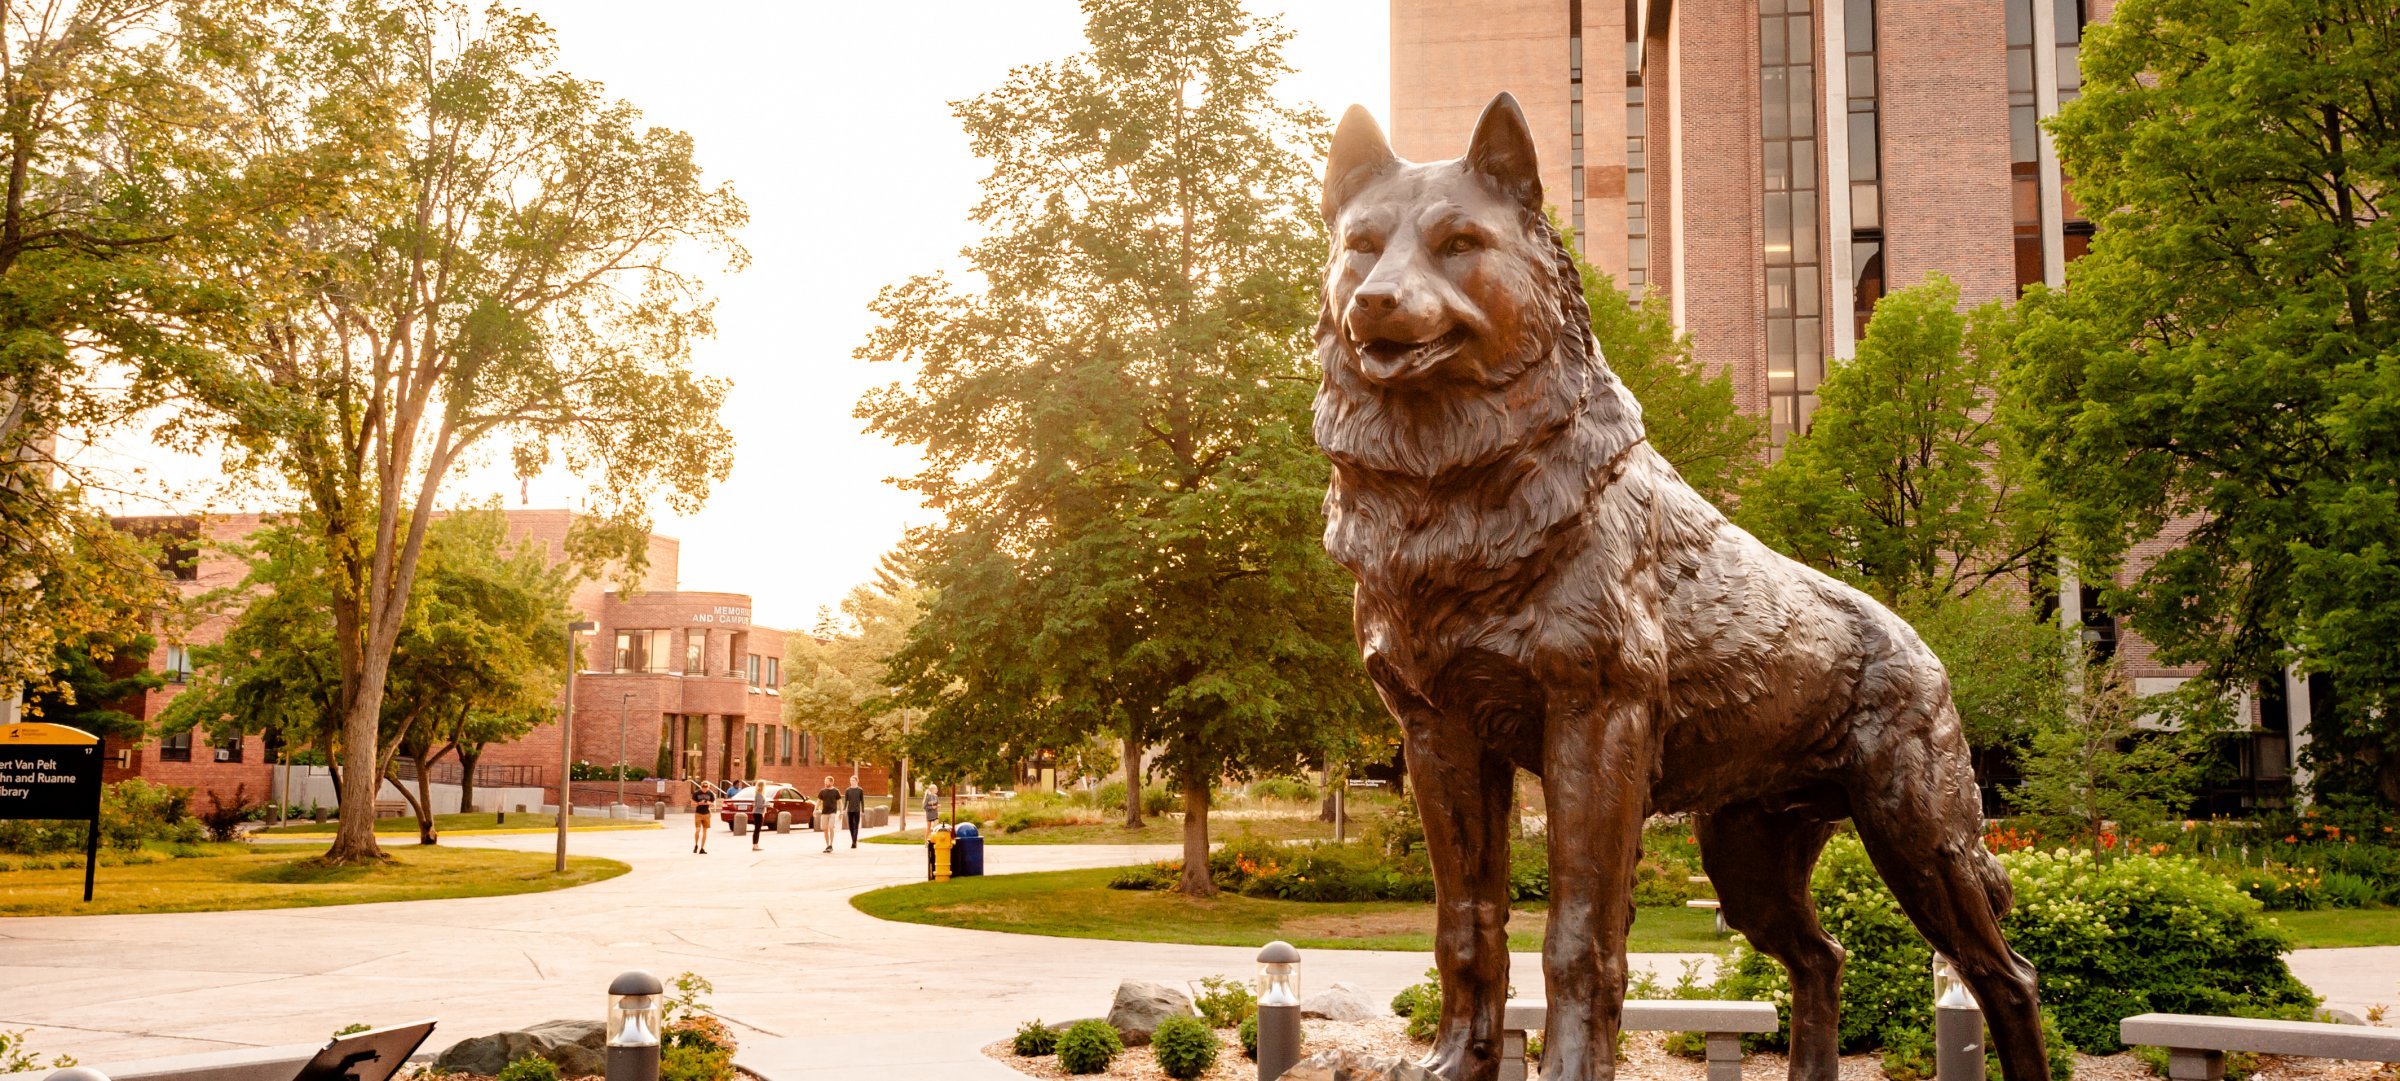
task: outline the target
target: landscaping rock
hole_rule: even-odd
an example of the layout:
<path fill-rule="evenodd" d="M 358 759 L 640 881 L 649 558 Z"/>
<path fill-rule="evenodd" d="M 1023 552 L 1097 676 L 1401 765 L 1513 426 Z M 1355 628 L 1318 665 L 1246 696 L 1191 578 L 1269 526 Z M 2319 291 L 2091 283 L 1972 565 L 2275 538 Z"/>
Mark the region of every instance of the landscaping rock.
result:
<path fill-rule="evenodd" d="M 1364 1021 L 1387 1015 L 1388 1007 L 1372 998 L 1352 984 L 1336 981 L 1321 991 L 1306 998 L 1301 1005 L 1301 1017 L 1308 1019 L 1324 1019 L 1340 1021 Z"/>
<path fill-rule="evenodd" d="M 1069 1028 L 1083 1020 L 1099 1020 L 1096 1018 L 1090 1019 L 1077 1019 L 1048 1023 L 1043 1027 L 1055 1033 L 1062 1033 Z"/>
<path fill-rule="evenodd" d="M 1442 1077 L 1403 1057 L 1382 1057 L 1346 1050 L 1333 1050 L 1319 1053 L 1290 1068 L 1281 1075 L 1280 1081 L 1447 1081 Z"/>
<path fill-rule="evenodd" d="M 1190 998 L 1184 991 L 1162 984 L 1148 981 L 1128 980 L 1120 984 L 1106 1022 L 1116 1029 L 1127 1047 L 1149 1044 L 1156 1027 L 1169 1017 L 1197 1015 Z"/>
<path fill-rule="evenodd" d="M 435 1059 L 437 1070 L 490 1076 L 499 1073 L 506 1065 L 524 1057 L 539 1056 L 556 1064 L 564 1076 L 594 1075 L 604 1072 L 605 1027 L 599 1022 L 584 1020 L 554 1020 L 517 1031 L 510 1031 L 459 1041 Z"/>

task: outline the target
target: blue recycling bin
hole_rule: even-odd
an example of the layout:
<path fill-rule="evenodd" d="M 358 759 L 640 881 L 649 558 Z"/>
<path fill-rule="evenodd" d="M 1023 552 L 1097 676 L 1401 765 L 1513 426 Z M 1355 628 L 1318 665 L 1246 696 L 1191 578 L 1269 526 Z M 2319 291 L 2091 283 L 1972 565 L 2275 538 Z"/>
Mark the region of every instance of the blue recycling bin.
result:
<path fill-rule="evenodd" d="M 971 823 L 959 823 L 954 833 L 954 844 L 951 854 L 951 868 L 953 878 L 984 875 L 984 841 L 977 826 Z"/>

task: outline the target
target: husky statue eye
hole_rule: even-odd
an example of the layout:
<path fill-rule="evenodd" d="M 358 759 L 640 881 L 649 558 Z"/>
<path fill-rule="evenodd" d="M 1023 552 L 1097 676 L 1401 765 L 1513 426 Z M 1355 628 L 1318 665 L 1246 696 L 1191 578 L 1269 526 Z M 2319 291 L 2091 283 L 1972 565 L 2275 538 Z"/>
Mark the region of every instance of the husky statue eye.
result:
<path fill-rule="evenodd" d="M 1468 254 L 1482 249 L 1484 245 L 1480 238 L 1472 234 L 1461 234 L 1446 241 L 1441 248 L 1445 255 L 1459 255 Z"/>
<path fill-rule="evenodd" d="M 1345 250 L 1361 254 L 1376 255 L 1382 252 L 1384 246 L 1382 237 L 1372 232 L 1361 231 L 1345 234 Z"/>

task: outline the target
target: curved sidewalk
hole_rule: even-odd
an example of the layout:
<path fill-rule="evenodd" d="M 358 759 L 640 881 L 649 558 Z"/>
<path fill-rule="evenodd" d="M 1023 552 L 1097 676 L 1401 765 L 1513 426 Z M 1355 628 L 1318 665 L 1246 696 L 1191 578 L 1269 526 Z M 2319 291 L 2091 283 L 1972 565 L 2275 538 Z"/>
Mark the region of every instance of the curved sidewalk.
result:
<path fill-rule="evenodd" d="M 1208 975 L 1250 976 L 1253 950 L 1008 935 L 880 921 L 852 909 L 846 898 L 870 888 L 923 879 L 921 848 L 869 844 L 825 854 L 813 833 L 770 838 L 762 854 L 718 830 L 708 856 L 690 854 L 684 829 L 576 834 L 572 850 L 628 861 L 633 873 L 573 890 L 506 897 L 221 913 L 0 919 L 0 1029 L 28 1029 L 32 1049 L 98 1062 L 245 1046 L 317 1041 L 347 1023 L 439 1018 L 434 1045 L 558 1017 L 602 1017 L 608 980 L 623 969 L 701 973 L 716 985 L 710 1005 L 738 1027 L 745 1061 L 777 1081 L 889 1081 L 891 1077 L 1019 1078 L 980 1056 L 979 1048 L 1028 1019 L 1060 1020 L 1103 1013 L 1116 982 L 1129 976 L 1175 983 Z M 2400 971 L 2400 948 L 2311 952 L 2359 957 L 2295 958 L 2295 971 L 2344 1006 L 2400 997 L 2389 974 Z M 1346 980 L 1382 997 L 1421 977 L 1428 954 L 1372 951 L 1310 951 L 1307 984 Z M 1022 871 L 1115 865 L 1172 854 L 1163 847 L 995 846 L 986 850 L 996 870 Z M 547 836 L 461 838 L 460 843 L 547 852 Z M 1540 986 L 1538 956 L 1517 955 L 1515 984 L 1530 994 Z M 1681 958 L 1646 954 L 1636 961 L 1671 976 Z"/>

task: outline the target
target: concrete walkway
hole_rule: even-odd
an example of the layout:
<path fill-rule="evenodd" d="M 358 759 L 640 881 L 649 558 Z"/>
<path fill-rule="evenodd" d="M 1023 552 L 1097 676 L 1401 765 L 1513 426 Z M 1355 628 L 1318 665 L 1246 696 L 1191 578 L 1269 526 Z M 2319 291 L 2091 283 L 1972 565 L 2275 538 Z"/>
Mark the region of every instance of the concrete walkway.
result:
<path fill-rule="evenodd" d="M 31 1048 L 93 1063 L 241 1046 L 320 1041 L 341 1025 L 439 1018 L 432 1046 L 557 1017 L 601 1018 L 608 980 L 622 970 L 699 971 L 716 985 L 711 1006 L 738 1027 L 744 1061 L 777 1081 L 890 1081 L 893 1077 L 1019 1078 L 978 1053 L 1026 1019 L 1062 1020 L 1103 1013 L 1116 982 L 1130 976 L 1178 982 L 1213 974 L 1248 978 L 1255 950 L 1046 938 L 889 923 L 859 914 L 845 899 L 865 889 L 923 879 L 921 848 L 869 844 L 825 854 L 815 834 L 769 837 L 762 854 L 718 830 L 708 856 L 689 854 L 687 830 L 578 833 L 572 850 L 628 861 L 633 873 L 574 890 L 509 897 L 225 913 L 0 919 L 0 1029 L 28 1029 Z M 2349 1008 L 2400 998 L 2400 949 L 2312 951 L 2293 961 L 2303 978 Z M 1310 987 L 1344 979 L 1382 998 L 1421 977 L 1429 954 L 1311 950 L 1304 976 Z M 1115 865 L 1173 855 L 1164 847 L 996 846 L 986 850 L 995 871 L 1024 871 Z M 461 837 L 455 843 L 547 852 L 549 836 Z M 1515 983 L 1527 995 L 1540 991 L 1539 956 L 1517 955 Z M 1637 964 L 1672 977 L 1683 957 L 1643 954 Z"/>

